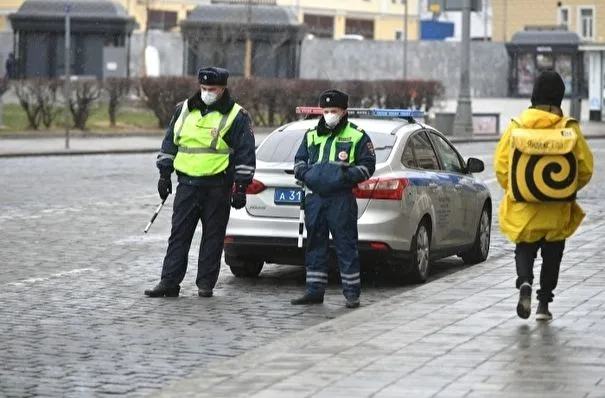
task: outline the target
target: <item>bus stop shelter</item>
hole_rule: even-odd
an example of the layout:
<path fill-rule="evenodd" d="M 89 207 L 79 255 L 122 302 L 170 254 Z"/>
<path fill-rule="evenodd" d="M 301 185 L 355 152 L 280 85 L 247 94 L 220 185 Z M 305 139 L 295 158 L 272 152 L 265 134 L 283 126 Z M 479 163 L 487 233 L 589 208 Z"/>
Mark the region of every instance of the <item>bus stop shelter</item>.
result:
<path fill-rule="evenodd" d="M 58 77 L 65 74 L 65 21 L 68 11 L 70 16 L 70 70 L 72 75 L 81 76 L 93 76 L 100 78 L 108 76 L 129 76 L 130 38 L 136 24 L 134 18 L 130 17 L 123 6 L 110 0 L 87 1 L 83 0 L 25 0 L 19 9 L 8 17 L 14 33 L 13 52 L 17 55 L 19 78 L 40 77 Z"/>
<path fill-rule="evenodd" d="M 584 72 L 584 62 L 583 55 L 579 48 L 581 38 L 574 32 L 570 32 L 561 27 L 547 27 L 527 27 L 522 31 L 515 33 L 510 42 L 505 44 L 509 57 L 509 96 L 530 98 L 532 92 L 534 81 L 540 72 L 547 70 L 556 70 L 562 77 L 566 86 L 565 97 L 571 99 L 570 115 L 579 118 L 580 112 L 580 102 Z"/>
<path fill-rule="evenodd" d="M 215 65 L 227 68 L 235 76 L 245 76 L 246 54 L 250 54 L 249 65 L 251 76 L 266 77 L 295 78 L 299 76 L 300 48 L 304 33 L 304 28 L 291 8 L 274 5 L 214 4 L 197 6 L 180 24 L 184 42 L 184 53 L 185 70 L 187 74 L 194 75 L 199 67 L 207 65 Z M 248 53 L 246 49 L 247 43 L 250 47 Z"/>

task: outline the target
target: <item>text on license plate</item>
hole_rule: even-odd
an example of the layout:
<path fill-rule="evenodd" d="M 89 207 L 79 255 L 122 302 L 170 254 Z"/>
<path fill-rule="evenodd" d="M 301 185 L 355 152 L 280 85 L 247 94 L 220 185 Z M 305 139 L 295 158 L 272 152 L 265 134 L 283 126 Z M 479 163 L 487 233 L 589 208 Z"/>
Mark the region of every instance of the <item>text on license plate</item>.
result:
<path fill-rule="evenodd" d="M 274 204 L 290 204 L 295 205 L 300 204 L 302 197 L 302 190 L 295 188 L 276 188 L 274 196 Z"/>

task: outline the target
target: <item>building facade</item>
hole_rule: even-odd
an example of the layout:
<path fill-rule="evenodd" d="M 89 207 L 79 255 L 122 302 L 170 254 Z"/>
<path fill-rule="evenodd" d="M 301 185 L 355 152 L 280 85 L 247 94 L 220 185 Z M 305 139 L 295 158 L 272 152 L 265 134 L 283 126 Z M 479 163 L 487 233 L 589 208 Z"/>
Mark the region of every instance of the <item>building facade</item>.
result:
<path fill-rule="evenodd" d="M 402 40 L 405 27 L 405 0 L 334 0 L 330 1 L 320 0 L 277 0 L 278 5 L 294 7 L 297 11 L 301 22 L 306 24 L 311 34 L 317 37 L 323 38 L 340 39 L 348 37 L 361 36 L 365 39 L 376 40 Z M 407 12 L 407 36 L 409 40 L 417 40 L 419 36 L 419 0 L 408 1 Z"/>
<path fill-rule="evenodd" d="M 315 37 L 338 39 L 349 37 L 363 36 L 364 39 L 383 40 L 402 40 L 404 31 L 405 1 L 399 0 L 253 0 L 253 3 L 270 4 L 293 8 L 299 17 L 300 22 L 306 23 Z M 184 20 L 196 6 L 229 2 L 229 0 L 114 0 L 123 6 L 139 25 L 136 31 L 143 31 L 147 28 L 166 31 L 178 31 L 180 22 Z M 419 36 L 419 0 L 409 1 L 407 9 L 408 17 L 407 32 L 409 40 L 416 40 Z M 10 25 L 6 19 L 6 15 L 17 10 L 24 0 L 3 0 L 0 5 L 0 30 L 10 30 Z M 238 3 L 246 4 L 245 0 Z M 237 0 L 230 1 L 238 4 Z"/>

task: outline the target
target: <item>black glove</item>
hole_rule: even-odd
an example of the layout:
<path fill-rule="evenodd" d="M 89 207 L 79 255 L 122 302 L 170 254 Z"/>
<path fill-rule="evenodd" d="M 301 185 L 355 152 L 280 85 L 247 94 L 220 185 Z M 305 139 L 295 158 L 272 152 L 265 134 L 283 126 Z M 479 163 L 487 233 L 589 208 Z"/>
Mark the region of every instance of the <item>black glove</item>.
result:
<path fill-rule="evenodd" d="M 304 176 L 305 174 L 308 170 L 308 166 L 302 165 L 298 167 L 297 167 L 295 171 L 295 179 L 299 181 L 304 182 Z"/>
<path fill-rule="evenodd" d="M 168 197 L 168 195 L 172 193 L 172 185 L 170 177 L 161 176 L 159 180 L 158 181 L 158 192 L 161 199 L 164 200 Z"/>
<path fill-rule="evenodd" d="M 350 170 L 351 166 L 347 164 L 343 164 L 342 166 L 341 164 L 342 180 L 346 183 L 352 183 L 354 182 L 352 177 L 350 173 Z"/>
<path fill-rule="evenodd" d="M 231 206 L 235 209 L 239 209 L 243 208 L 246 204 L 246 186 L 242 184 L 237 184 L 235 188 L 235 192 L 232 194 L 231 201 Z"/>

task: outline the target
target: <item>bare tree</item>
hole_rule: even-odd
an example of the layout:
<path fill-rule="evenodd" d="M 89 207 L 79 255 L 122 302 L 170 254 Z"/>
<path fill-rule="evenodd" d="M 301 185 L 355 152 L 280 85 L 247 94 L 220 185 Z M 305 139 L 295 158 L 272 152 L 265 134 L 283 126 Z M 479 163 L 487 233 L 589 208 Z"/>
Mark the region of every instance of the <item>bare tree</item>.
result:
<path fill-rule="evenodd" d="M 69 109 L 72 115 L 75 127 L 81 130 L 86 130 L 86 124 L 90 116 L 90 112 L 94 103 L 100 98 L 102 91 L 99 83 L 94 79 L 90 80 L 79 80 L 75 82 L 74 88 L 72 91 L 72 95 L 68 100 Z"/>
<path fill-rule="evenodd" d="M 115 127 L 116 126 L 117 112 L 125 97 L 130 91 L 132 84 L 131 80 L 128 78 L 117 78 L 107 78 L 104 83 L 103 88 L 108 95 L 109 99 L 108 106 L 108 113 L 110 121 L 110 126 Z"/>

